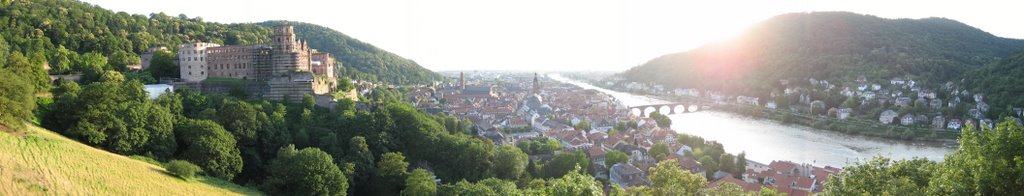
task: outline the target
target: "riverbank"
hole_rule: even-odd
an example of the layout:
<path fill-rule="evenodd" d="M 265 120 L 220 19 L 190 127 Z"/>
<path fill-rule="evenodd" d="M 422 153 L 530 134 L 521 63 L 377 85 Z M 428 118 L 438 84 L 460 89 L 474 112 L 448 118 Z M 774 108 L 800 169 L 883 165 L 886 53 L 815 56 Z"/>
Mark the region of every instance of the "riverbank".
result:
<path fill-rule="evenodd" d="M 707 104 L 714 109 L 703 111 L 668 115 L 672 121 L 672 129 L 681 134 L 697 136 L 709 141 L 716 141 L 722 144 L 726 152 L 735 154 L 746 152 L 747 159 L 765 163 L 777 160 L 787 160 L 821 166 L 828 165 L 842 167 L 860 161 L 868 160 L 877 156 L 889 157 L 895 160 L 910 159 L 917 157 L 939 161 L 954 149 L 949 145 L 942 145 L 942 143 L 919 140 L 889 139 L 882 137 L 867 136 L 817 128 L 797 122 L 799 118 L 791 117 L 791 123 L 784 123 L 782 115 L 769 115 L 768 111 L 758 110 L 744 114 L 743 110 L 735 109 Z M 680 102 L 675 98 L 668 98 L 636 93 L 625 92 L 602 88 L 588 83 L 555 75 L 550 78 L 586 89 L 592 89 L 615 97 L 616 101 L 626 106 L 634 106 Z M 822 128 L 828 125 L 819 123 Z"/>
<path fill-rule="evenodd" d="M 793 124 L 842 133 L 856 135 L 908 141 L 929 142 L 936 142 L 945 145 L 955 145 L 960 135 L 958 131 L 931 128 L 926 126 L 903 126 L 883 124 L 873 120 L 856 119 L 852 118 L 841 120 L 833 118 L 812 116 L 779 109 L 772 109 L 750 105 L 730 104 L 714 104 L 712 110 L 721 111 L 753 118 L 769 120 L 785 124 Z M 618 91 L 641 95 L 674 102 L 683 102 L 702 98 L 651 94 L 643 92 L 632 91 L 605 86 L 600 87 Z"/>

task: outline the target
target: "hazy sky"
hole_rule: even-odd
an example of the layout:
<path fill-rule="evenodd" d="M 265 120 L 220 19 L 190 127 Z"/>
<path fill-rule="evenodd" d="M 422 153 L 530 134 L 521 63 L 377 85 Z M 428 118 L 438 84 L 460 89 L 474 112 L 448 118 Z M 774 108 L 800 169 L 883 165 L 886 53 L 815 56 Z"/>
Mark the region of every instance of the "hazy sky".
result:
<path fill-rule="evenodd" d="M 206 21 L 229 23 L 274 20 L 290 20 L 308 22 L 326 26 L 418 62 L 426 68 L 437 71 L 452 70 L 596 70 L 612 71 L 624 70 L 665 54 L 688 50 L 713 41 L 730 38 L 755 23 L 776 15 L 793 12 L 826 11 L 847 11 L 889 18 L 910 18 L 943 17 L 957 20 L 1001 37 L 1024 38 L 1024 12 L 1019 11 L 1024 1 L 961 0 L 957 1 L 935 0 L 816 0 L 757 0 L 747 1 L 727 0 L 677 1 L 529 0 L 491 1 L 479 0 L 368 0 L 364 1 L 330 0 L 317 1 L 305 0 L 143 0 L 84 0 L 108 9 L 136 14 L 162 12 L 174 16 L 184 13 L 190 17 L 200 16 Z"/>

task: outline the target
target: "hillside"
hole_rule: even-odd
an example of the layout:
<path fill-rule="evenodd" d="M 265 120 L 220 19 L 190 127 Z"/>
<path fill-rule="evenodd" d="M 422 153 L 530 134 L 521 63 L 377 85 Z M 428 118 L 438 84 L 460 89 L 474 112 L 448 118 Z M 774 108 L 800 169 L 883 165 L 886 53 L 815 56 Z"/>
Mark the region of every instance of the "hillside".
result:
<path fill-rule="evenodd" d="M 956 21 L 942 18 L 910 19 L 888 19 L 845 12 L 789 13 L 774 17 L 755 25 L 735 39 L 720 43 L 711 44 L 689 51 L 662 56 L 620 74 L 629 80 L 644 82 L 655 82 L 674 87 L 693 87 L 712 88 L 736 93 L 765 94 L 777 86 L 779 79 L 798 79 L 815 78 L 836 81 L 852 81 L 862 75 L 871 81 L 880 82 L 895 77 L 907 77 L 933 85 L 946 81 L 959 80 L 964 72 L 1006 57 L 1024 49 L 1024 41 L 997 37 L 978 29 Z"/>
<path fill-rule="evenodd" d="M 966 85 L 977 93 L 981 93 L 985 94 L 985 100 L 991 107 L 990 116 L 1000 116 L 1012 111 L 1007 107 L 1024 107 L 1024 97 L 1020 97 L 1024 94 L 1024 86 L 1022 86 L 1021 76 L 1024 76 L 1024 53 L 1019 53 L 1012 57 L 983 67 L 972 71 L 966 74 L 964 81 Z"/>
<path fill-rule="evenodd" d="M 259 192 L 211 178 L 188 181 L 168 175 L 162 167 L 97 149 L 80 143 L 39 127 L 31 126 L 26 135 L 22 137 L 0 132 L 0 195 L 148 195 L 152 194 L 171 195 L 259 195 Z"/>
<path fill-rule="evenodd" d="M 6 27 L 0 31 L 0 42 L 6 42 L 12 52 L 19 52 L 30 57 L 34 63 L 49 62 L 55 73 L 66 73 L 82 66 L 83 62 L 78 56 L 93 52 L 109 58 L 109 63 L 118 68 L 131 63 L 125 58 L 114 58 L 128 54 L 136 58 L 150 47 L 164 46 L 173 49 L 179 44 L 189 42 L 210 42 L 229 45 L 268 43 L 272 32 L 269 27 L 248 23 L 228 24 L 204 21 L 201 17 L 181 15 L 171 16 L 164 13 L 156 13 L 145 15 L 111 11 L 98 6 L 72 0 L 0 1 L 0 26 Z M 295 22 L 297 31 L 314 48 L 333 53 L 344 65 L 372 75 L 381 81 L 411 83 L 429 81 L 434 73 L 409 60 L 354 39 L 334 30 L 310 24 Z M 76 53 L 68 56 L 66 51 Z M 348 75 L 359 75 L 355 73 L 344 73 Z"/>
<path fill-rule="evenodd" d="M 307 41 L 310 47 L 339 56 L 344 67 L 353 68 L 361 72 L 373 75 L 379 79 L 391 83 L 425 83 L 435 79 L 441 79 L 440 75 L 422 67 L 415 62 L 358 40 L 330 28 L 308 23 L 289 21 L 269 21 L 258 24 L 265 27 L 271 27 L 275 25 L 285 23 L 294 25 L 297 36 Z"/>

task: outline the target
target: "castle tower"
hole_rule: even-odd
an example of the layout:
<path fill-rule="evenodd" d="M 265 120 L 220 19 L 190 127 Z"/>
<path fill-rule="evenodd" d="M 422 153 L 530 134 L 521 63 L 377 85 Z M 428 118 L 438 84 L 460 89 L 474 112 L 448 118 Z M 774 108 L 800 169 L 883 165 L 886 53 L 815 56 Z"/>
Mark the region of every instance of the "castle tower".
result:
<path fill-rule="evenodd" d="M 274 34 L 272 40 L 272 45 L 273 50 L 272 59 L 272 72 L 273 76 L 282 76 L 295 71 L 310 71 L 310 65 L 309 52 L 304 43 L 298 40 L 294 32 L 293 26 L 287 24 L 274 26 Z"/>
<path fill-rule="evenodd" d="M 297 41 L 294 32 L 293 27 L 290 25 L 284 24 L 286 25 L 280 25 L 274 26 L 274 33 L 272 39 L 272 46 L 275 51 L 288 51 L 292 52 L 296 50 L 295 45 Z"/>
<path fill-rule="evenodd" d="M 198 42 L 196 43 L 190 43 L 180 44 L 178 47 L 178 54 L 180 74 L 181 81 L 190 82 L 200 82 L 208 78 L 207 48 L 220 46 L 219 44 L 211 43 Z"/>

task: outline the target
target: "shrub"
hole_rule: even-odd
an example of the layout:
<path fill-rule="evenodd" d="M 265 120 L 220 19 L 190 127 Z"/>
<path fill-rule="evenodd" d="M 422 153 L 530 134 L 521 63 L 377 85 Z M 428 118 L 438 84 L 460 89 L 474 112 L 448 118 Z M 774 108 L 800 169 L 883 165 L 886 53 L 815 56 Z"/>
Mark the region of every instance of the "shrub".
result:
<path fill-rule="evenodd" d="M 200 167 L 187 161 L 181 160 L 172 160 L 167 164 L 166 168 L 169 173 L 184 179 L 190 179 L 194 177 L 197 173 L 201 171 Z"/>

